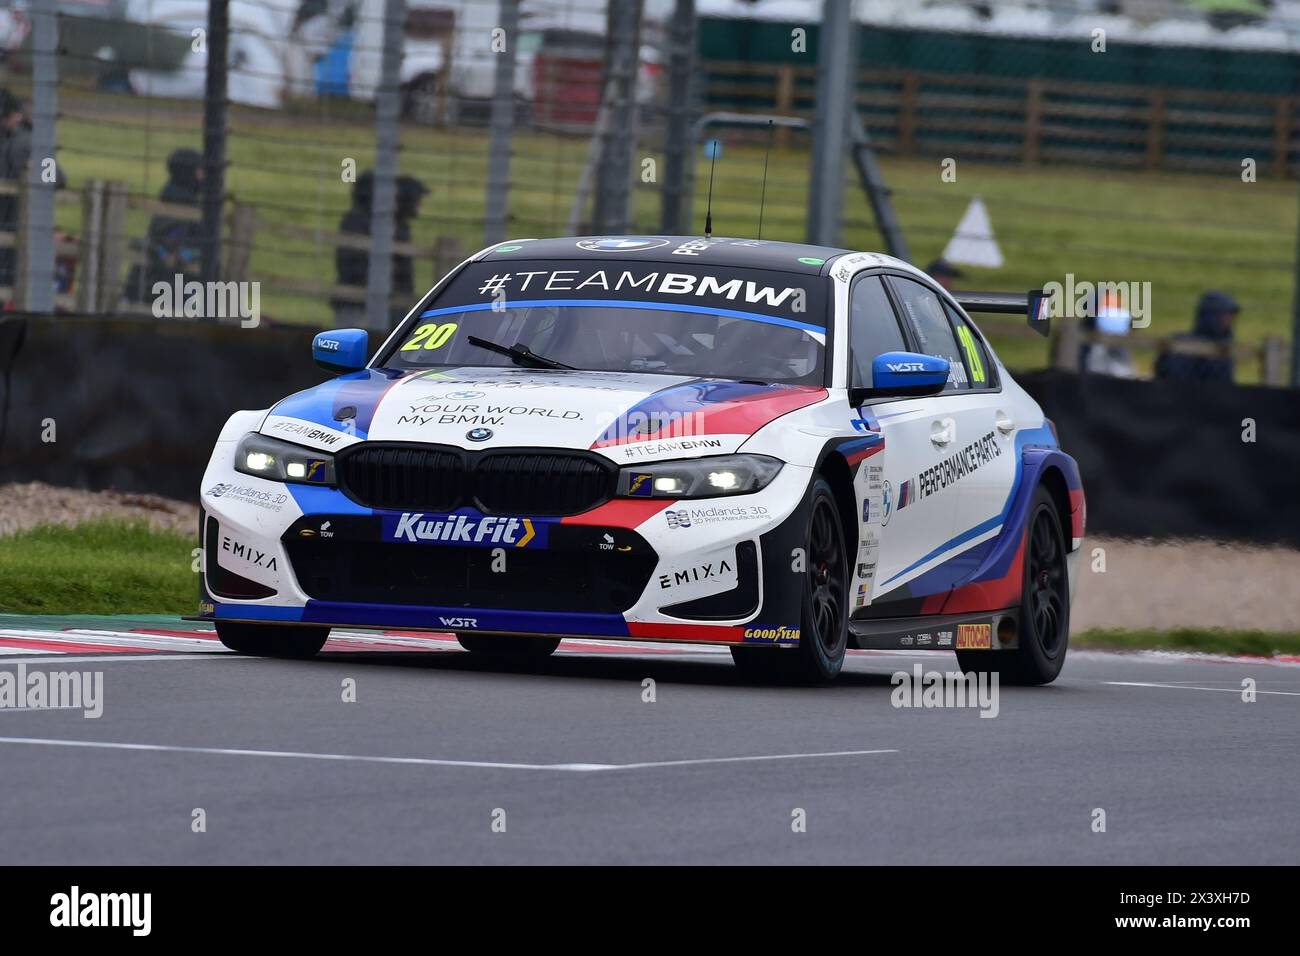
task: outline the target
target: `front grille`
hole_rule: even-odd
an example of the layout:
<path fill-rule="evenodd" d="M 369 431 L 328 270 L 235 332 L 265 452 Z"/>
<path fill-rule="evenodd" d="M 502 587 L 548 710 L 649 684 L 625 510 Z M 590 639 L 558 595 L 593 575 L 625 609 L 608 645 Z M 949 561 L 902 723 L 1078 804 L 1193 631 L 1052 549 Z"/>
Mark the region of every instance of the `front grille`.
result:
<path fill-rule="evenodd" d="M 582 513 L 606 501 L 614 492 L 618 468 L 602 457 L 582 451 L 499 450 L 476 452 L 443 446 L 384 443 L 361 443 L 339 453 L 335 463 L 340 487 L 350 499 L 370 508 L 399 511 L 450 511 L 460 507 L 474 507 L 485 513 L 539 516 L 561 516 Z"/>
<path fill-rule="evenodd" d="M 336 458 L 337 475 L 343 490 L 355 501 L 373 508 L 400 510 L 449 510 L 459 506 L 465 484 L 464 462 L 461 456 L 450 450 L 409 446 L 385 446 L 369 445 Z"/>
<path fill-rule="evenodd" d="M 581 456 L 519 452 L 494 452 L 481 455 L 473 472 L 473 492 L 484 512 L 547 515 L 567 515 L 584 511 L 606 500 L 612 492 L 616 471 L 613 466 L 594 456 Z"/>
<path fill-rule="evenodd" d="M 340 545 L 317 538 L 285 541 L 298 583 L 310 597 L 320 600 L 380 604 L 619 614 L 636 603 L 657 561 L 655 553 L 612 554 L 592 548 L 558 553 L 554 550 L 508 550 L 504 570 L 498 560 L 494 568 L 494 549 L 449 548 L 399 544 L 350 542 Z"/>

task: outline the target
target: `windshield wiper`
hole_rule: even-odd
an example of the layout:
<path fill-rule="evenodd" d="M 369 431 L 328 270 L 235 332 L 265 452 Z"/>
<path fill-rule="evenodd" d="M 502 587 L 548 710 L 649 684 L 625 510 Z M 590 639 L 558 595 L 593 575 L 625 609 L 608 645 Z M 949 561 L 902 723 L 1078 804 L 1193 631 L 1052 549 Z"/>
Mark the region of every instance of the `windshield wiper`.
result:
<path fill-rule="evenodd" d="M 489 350 L 508 357 L 517 365 L 538 368 L 573 370 L 573 367 L 540 355 L 523 345 L 505 346 L 470 334 L 467 339 L 471 345 Z"/>

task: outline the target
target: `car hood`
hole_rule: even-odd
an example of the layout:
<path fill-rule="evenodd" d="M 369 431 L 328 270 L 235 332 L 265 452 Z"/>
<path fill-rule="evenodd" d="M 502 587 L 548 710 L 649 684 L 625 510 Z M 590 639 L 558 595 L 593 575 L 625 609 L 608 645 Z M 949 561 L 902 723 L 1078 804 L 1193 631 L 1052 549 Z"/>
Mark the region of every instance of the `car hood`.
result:
<path fill-rule="evenodd" d="M 478 449 L 527 446 L 596 449 L 617 460 L 633 460 L 651 443 L 663 446 L 662 457 L 728 453 L 763 426 L 781 415 L 825 399 L 827 390 L 819 387 L 757 384 L 726 380 L 649 374 L 484 367 L 463 367 L 424 371 L 369 369 L 345 375 L 289 397 L 270 410 L 260 431 L 291 441 L 335 450 L 360 440 L 431 443 Z M 702 436 L 712 439 L 699 446 L 691 443 Z"/>

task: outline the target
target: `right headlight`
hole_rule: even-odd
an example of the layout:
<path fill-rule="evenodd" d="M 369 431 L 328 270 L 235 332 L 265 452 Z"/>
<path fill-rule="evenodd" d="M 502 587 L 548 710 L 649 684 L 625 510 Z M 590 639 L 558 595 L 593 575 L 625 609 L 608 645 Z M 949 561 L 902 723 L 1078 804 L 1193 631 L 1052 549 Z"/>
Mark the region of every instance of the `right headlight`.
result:
<path fill-rule="evenodd" d="M 234 468 L 242 473 L 275 481 L 325 485 L 335 485 L 333 455 L 255 433 L 248 433 L 237 445 Z"/>
<path fill-rule="evenodd" d="M 620 497 L 690 499 L 755 493 L 768 485 L 781 469 L 783 463 L 777 459 L 759 455 L 738 454 L 678 460 L 626 467 L 620 471 L 617 493 Z"/>

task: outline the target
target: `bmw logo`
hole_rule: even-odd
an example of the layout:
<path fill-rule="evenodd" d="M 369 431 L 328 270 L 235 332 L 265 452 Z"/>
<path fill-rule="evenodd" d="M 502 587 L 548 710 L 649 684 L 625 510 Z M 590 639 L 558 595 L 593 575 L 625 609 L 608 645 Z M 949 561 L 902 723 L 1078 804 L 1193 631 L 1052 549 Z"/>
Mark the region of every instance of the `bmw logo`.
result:
<path fill-rule="evenodd" d="M 483 397 L 485 393 L 481 391 L 467 390 L 448 392 L 445 398 L 457 400 L 471 400 Z"/>
<path fill-rule="evenodd" d="M 891 483 L 886 480 L 883 485 L 882 504 L 882 513 L 881 522 L 882 526 L 888 524 L 892 513 L 893 507 L 892 499 L 893 497 L 893 491 Z"/>
<path fill-rule="evenodd" d="M 658 248 L 669 244 L 669 240 L 656 238 L 602 238 L 577 241 L 577 247 L 589 251 L 614 252 L 630 252 Z"/>
<path fill-rule="evenodd" d="M 491 429 L 480 427 L 473 429 L 466 433 L 466 438 L 471 441 L 478 442 L 486 441 L 492 437 L 494 433 Z"/>

